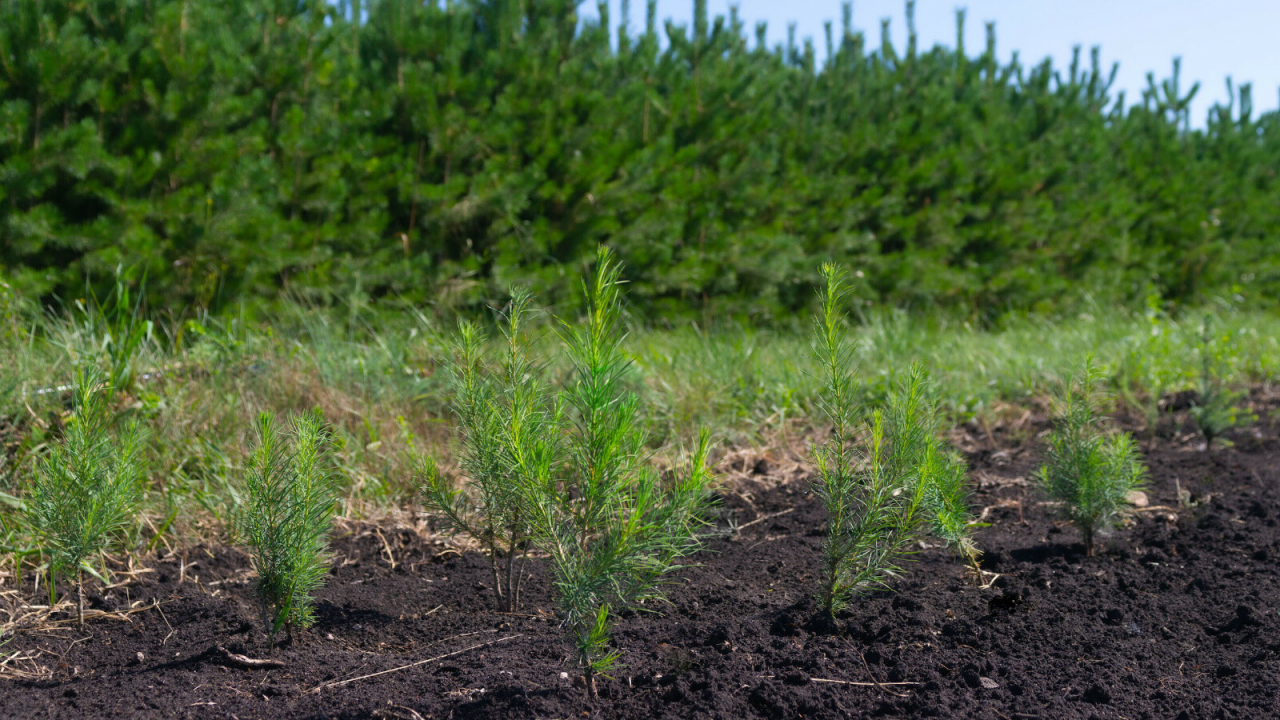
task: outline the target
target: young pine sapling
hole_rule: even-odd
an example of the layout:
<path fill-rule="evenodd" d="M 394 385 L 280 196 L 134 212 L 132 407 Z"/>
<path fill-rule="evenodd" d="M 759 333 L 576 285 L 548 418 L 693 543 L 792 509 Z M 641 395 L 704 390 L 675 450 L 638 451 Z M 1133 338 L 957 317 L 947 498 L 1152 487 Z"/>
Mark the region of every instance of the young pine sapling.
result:
<path fill-rule="evenodd" d="M 821 313 L 817 320 L 818 358 L 824 372 L 825 390 L 820 403 L 833 425 L 830 440 L 813 448 L 818 474 L 814 489 L 828 513 L 827 538 L 823 552 L 823 584 L 818 596 L 825 612 L 834 615 L 858 595 L 883 586 L 902 572 L 901 565 L 910 554 L 912 541 L 925 531 L 925 522 L 976 567 L 977 552 L 969 534 L 963 463 L 943 448 L 937 436 L 937 410 L 929 394 L 924 370 L 917 363 L 891 394 L 886 408 L 872 412 L 865 450 L 858 447 L 853 356 L 841 308 L 845 293 L 844 272 L 830 263 L 821 268 L 825 283 Z"/>
<path fill-rule="evenodd" d="M 292 447 L 287 447 L 271 414 L 263 413 L 257 421 L 258 446 L 251 457 L 245 481 L 247 498 L 240 512 L 238 527 L 252 550 L 253 565 L 259 576 L 257 586 L 265 632 L 272 641 L 283 628 L 291 641 L 294 630 L 309 627 L 313 621 L 313 594 L 322 586 L 328 569 L 330 525 L 337 501 L 334 477 L 327 455 L 328 432 L 316 413 L 303 414 L 292 420 Z"/>
<path fill-rule="evenodd" d="M 1052 499 L 1063 503 L 1067 517 L 1080 529 L 1087 555 L 1095 555 L 1096 534 L 1119 523 L 1130 505 L 1129 495 L 1143 486 L 1145 471 L 1132 437 L 1126 432 L 1105 432 L 1098 417 L 1099 393 L 1097 386 L 1100 374 L 1090 358 L 1081 375 L 1068 381 L 1057 399 L 1057 417 L 1049 437 L 1045 463 L 1037 476 L 1041 486 Z"/>
<path fill-rule="evenodd" d="M 621 298 L 619 268 L 608 250 L 599 250 L 595 270 L 585 288 L 588 306 L 584 327 L 565 326 L 566 343 L 575 374 L 568 395 L 566 465 L 536 463 L 516 475 L 529 484 L 530 518 L 537 545 L 551 556 L 562 621 L 575 646 L 589 697 L 596 695 L 596 675 L 607 675 L 618 654 L 607 650 L 614 611 L 660 597 L 662 579 L 680 567 L 677 561 L 700 547 L 700 529 L 711 498 L 712 477 L 707 468 L 709 437 L 703 432 L 684 472 L 667 481 L 647 462 L 646 439 L 636 395 L 626 388 L 626 374 L 631 364 L 622 351 Z"/>
<path fill-rule="evenodd" d="M 522 494 L 537 481 L 520 476 L 526 472 L 546 476 L 558 451 L 558 428 L 555 408 L 538 364 L 531 358 L 528 325 L 530 293 L 516 289 L 501 322 L 507 346 L 503 361 L 497 373 L 487 373 L 482 357 L 487 338 L 477 326 L 466 321 L 460 324 L 454 375 L 454 409 L 463 438 L 460 456 L 463 473 L 473 482 L 465 488 L 440 473 L 433 459 L 424 455 L 417 460 L 418 485 L 427 509 L 439 512 L 454 529 L 470 535 L 484 545 L 489 554 L 498 612 L 513 612 L 518 609 L 523 576 L 523 563 L 529 549 L 528 504 Z"/>
<path fill-rule="evenodd" d="M 112 416 L 102 374 L 94 365 L 78 369 L 75 381 L 75 414 L 68 420 L 64 441 L 39 461 L 25 503 L 26 519 L 49 553 L 51 575 L 76 574 L 78 623 L 83 627 L 83 569 L 89 557 L 104 550 L 111 539 L 126 529 L 135 517 L 142 495 L 145 473 L 143 457 L 143 434 L 136 424 L 128 424 L 116 438 L 112 433 Z M 54 586 L 51 576 L 50 589 L 52 603 Z"/>
<path fill-rule="evenodd" d="M 1197 396 L 1190 409 L 1190 414 L 1204 438 L 1206 452 L 1211 451 L 1213 443 L 1228 430 L 1250 423 L 1255 419 L 1252 414 L 1236 405 L 1242 394 L 1229 388 L 1223 376 L 1224 352 L 1230 345 L 1229 338 L 1217 338 L 1213 332 L 1213 316 L 1206 315 L 1202 328 L 1201 338 L 1197 348 L 1201 361 L 1201 365 L 1197 388 Z"/>
<path fill-rule="evenodd" d="M 979 562 L 982 554 L 973 538 L 973 518 L 968 505 L 969 498 L 967 468 L 962 458 L 956 453 L 945 448 L 940 440 L 935 437 L 926 447 L 921 473 L 925 487 L 924 504 L 927 509 L 933 536 L 945 542 L 949 548 L 968 564 L 979 584 L 983 583 L 983 572 Z"/>

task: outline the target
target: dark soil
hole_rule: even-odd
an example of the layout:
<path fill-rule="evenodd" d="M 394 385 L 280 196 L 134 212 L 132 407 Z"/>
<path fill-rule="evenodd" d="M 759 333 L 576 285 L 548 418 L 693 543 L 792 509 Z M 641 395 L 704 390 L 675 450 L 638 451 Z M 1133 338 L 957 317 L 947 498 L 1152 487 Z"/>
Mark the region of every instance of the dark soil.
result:
<path fill-rule="evenodd" d="M 23 631 L 0 651 L 43 649 L 53 680 L 0 682 L 0 717 L 293 718 L 419 717 L 796 718 L 869 716 L 1015 718 L 1275 718 L 1280 711 L 1280 438 L 1264 407 L 1259 427 L 1233 434 L 1234 448 L 1198 452 L 1196 439 L 1172 429 L 1148 451 L 1150 506 L 1131 526 L 1107 537 L 1098 557 L 1085 557 L 1075 529 L 1058 523 L 1028 482 L 1039 460 L 1034 439 L 1044 423 L 973 432 L 968 451 L 977 488 L 975 504 L 991 525 L 980 532 L 986 568 L 1001 575 L 990 588 L 978 589 L 960 564 L 938 548 L 925 548 L 895 591 L 867 597 L 833 623 L 821 621 L 810 598 L 816 582 L 824 515 L 803 485 L 769 488 L 767 460 L 755 465 L 763 480 L 753 492 L 726 495 L 721 512 L 743 524 L 765 518 L 713 543 L 662 607 L 621 619 L 615 636 L 625 664 L 590 703 L 585 700 L 538 567 L 528 584 L 524 615 L 500 615 L 491 609 L 487 561 L 474 553 L 460 556 L 405 530 L 364 530 L 336 539 L 337 562 L 319 600 L 317 625 L 273 652 L 262 635 L 242 553 L 191 550 L 183 583 L 176 563 L 161 563 L 134 583 L 92 598 L 100 608 L 162 602 L 123 621 L 96 620 L 84 630 Z M 215 647 L 257 658 L 282 659 L 283 669 L 244 669 L 227 660 Z M 336 687 L 323 684 L 421 663 Z"/>

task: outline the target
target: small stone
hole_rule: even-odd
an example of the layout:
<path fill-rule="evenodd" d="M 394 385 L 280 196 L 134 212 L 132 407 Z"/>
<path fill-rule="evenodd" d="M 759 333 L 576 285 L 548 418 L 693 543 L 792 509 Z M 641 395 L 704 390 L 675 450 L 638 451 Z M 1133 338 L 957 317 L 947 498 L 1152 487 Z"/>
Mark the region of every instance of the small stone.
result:
<path fill-rule="evenodd" d="M 978 678 L 981 686 L 987 689 L 992 690 L 999 688 L 999 684 L 994 680 L 988 677 L 982 676 Z"/>
<path fill-rule="evenodd" d="M 1149 503 L 1149 500 L 1145 492 L 1135 490 L 1127 493 L 1126 496 L 1126 500 L 1134 506 L 1140 508 L 1148 507 Z"/>
<path fill-rule="evenodd" d="M 145 661 L 145 655 L 144 653 L 139 651 L 136 654 L 137 661 L 140 663 L 144 661 Z"/>
<path fill-rule="evenodd" d="M 331 641 L 336 640 L 335 636 L 331 633 L 327 633 L 326 636 L 326 640 L 330 640 Z"/>
<path fill-rule="evenodd" d="M 570 677 L 568 672 L 563 672 L 563 670 L 560 674 L 560 679 L 564 680 L 568 680 L 571 678 Z"/>

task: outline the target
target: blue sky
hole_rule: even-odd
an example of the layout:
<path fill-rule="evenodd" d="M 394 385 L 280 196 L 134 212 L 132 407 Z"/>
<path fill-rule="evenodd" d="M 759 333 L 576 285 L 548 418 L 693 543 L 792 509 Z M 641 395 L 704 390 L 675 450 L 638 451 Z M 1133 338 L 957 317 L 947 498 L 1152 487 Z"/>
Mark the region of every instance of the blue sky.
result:
<path fill-rule="evenodd" d="M 921 48 L 955 43 L 955 8 L 967 7 L 966 46 L 971 54 L 985 47 L 985 21 L 995 21 L 998 53 L 1006 61 L 1014 49 L 1027 66 L 1052 56 L 1056 68 L 1066 69 L 1074 45 L 1083 45 L 1082 60 L 1087 63 L 1089 47 L 1099 45 L 1104 66 L 1121 63 L 1114 90 L 1125 89 L 1128 103 L 1140 98 L 1147 71 L 1153 71 L 1158 81 L 1170 75 L 1173 57 L 1181 55 L 1183 88 L 1198 80 L 1202 84 L 1191 110 L 1192 125 L 1202 127 L 1207 110 L 1214 102 L 1226 100 L 1225 78 L 1230 74 L 1237 85 L 1252 81 L 1255 114 L 1277 108 L 1280 89 L 1280 0 L 967 0 L 917 0 L 916 22 Z M 823 22 L 831 20 L 838 38 L 841 13 L 841 0 L 708 0 L 710 15 L 728 15 L 730 4 L 737 6 L 752 38 L 756 21 L 767 20 L 769 44 L 785 43 L 788 22 L 796 22 L 798 40 L 812 36 L 820 60 L 824 57 Z M 879 45 L 880 18 L 890 17 L 892 37 L 897 48 L 905 48 L 906 31 L 903 0 L 853 0 L 853 24 L 866 35 L 871 48 Z M 667 17 L 679 24 L 691 24 L 693 0 L 658 0 L 659 25 Z M 636 33 L 644 28 L 645 0 L 631 0 L 631 26 Z M 596 0 L 587 0 L 580 5 L 582 17 L 597 17 Z M 609 0 L 612 24 L 620 21 L 620 0 Z"/>

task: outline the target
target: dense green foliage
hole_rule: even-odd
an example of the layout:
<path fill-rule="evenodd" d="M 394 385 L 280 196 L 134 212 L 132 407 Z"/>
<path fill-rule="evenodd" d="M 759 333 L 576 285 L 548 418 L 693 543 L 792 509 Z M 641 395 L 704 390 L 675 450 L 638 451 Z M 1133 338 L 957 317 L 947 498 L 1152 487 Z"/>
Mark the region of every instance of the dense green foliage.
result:
<path fill-rule="evenodd" d="M 1280 287 L 1275 257 L 1265 251 L 1280 226 L 1280 123 L 1275 112 L 1254 116 L 1247 86 L 1232 92 L 1232 107 L 1214 107 L 1204 130 L 1187 130 L 1187 99 L 1175 78 L 1152 86 L 1136 104 L 1110 94 L 1107 68 L 1075 62 L 1066 70 L 997 61 L 993 29 L 983 52 L 885 44 L 874 53 L 849 18 L 826 37 L 831 59 L 820 67 L 811 43 L 770 49 L 748 38 L 741 18 L 707 18 L 705 0 L 696 0 L 694 27 L 658 27 L 652 6 L 643 32 L 578 20 L 574 0 L 364 0 L 1 0 L 0 5 L 0 272 L 26 297 L 79 297 L 87 277 L 102 293 L 119 264 L 146 270 L 152 305 L 259 308 L 288 291 L 319 302 L 391 299 L 478 307 L 518 281 L 555 305 L 576 294 L 577 267 L 604 241 L 616 249 L 627 270 L 632 304 L 649 316 L 691 311 L 769 321 L 816 302 L 820 259 L 833 258 L 864 273 L 861 299 L 913 306 L 939 303 L 985 319 L 1013 309 L 1060 309 L 1085 293 L 1111 300 L 1189 300 L 1221 292 L 1266 300 Z"/>

